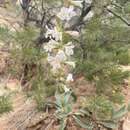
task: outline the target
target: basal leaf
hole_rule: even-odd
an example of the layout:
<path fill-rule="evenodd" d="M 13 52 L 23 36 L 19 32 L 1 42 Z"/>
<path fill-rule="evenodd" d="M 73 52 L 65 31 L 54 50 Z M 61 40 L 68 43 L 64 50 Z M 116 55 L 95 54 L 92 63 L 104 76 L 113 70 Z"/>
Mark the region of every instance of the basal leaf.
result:
<path fill-rule="evenodd" d="M 90 113 L 87 111 L 83 109 L 81 109 L 80 112 L 85 115 L 88 116 L 90 116 Z"/>
<path fill-rule="evenodd" d="M 130 104 L 129 102 L 127 110 L 130 111 Z"/>
<path fill-rule="evenodd" d="M 70 91 L 69 91 L 65 93 L 64 100 L 65 104 L 67 104 L 68 103 L 72 92 Z"/>
<path fill-rule="evenodd" d="M 81 121 L 81 119 L 77 116 L 73 116 L 74 120 L 75 118 L 76 123 L 80 125 L 82 128 L 86 128 L 88 130 L 92 130 L 93 128 L 93 127 L 92 123 L 88 122 L 85 122 Z"/>
<path fill-rule="evenodd" d="M 112 121 L 104 121 L 106 122 L 102 122 L 101 124 L 106 127 L 109 128 L 113 129 L 117 128 L 118 125 L 116 125 L 118 124 Z"/>
<path fill-rule="evenodd" d="M 112 119 L 117 120 L 123 117 L 128 111 L 125 105 L 121 107 L 118 111 L 114 111 L 113 114 L 113 115 Z"/>
<path fill-rule="evenodd" d="M 61 120 L 60 125 L 60 126 L 59 130 L 64 130 L 66 126 L 67 123 L 66 118 L 65 120 Z"/>

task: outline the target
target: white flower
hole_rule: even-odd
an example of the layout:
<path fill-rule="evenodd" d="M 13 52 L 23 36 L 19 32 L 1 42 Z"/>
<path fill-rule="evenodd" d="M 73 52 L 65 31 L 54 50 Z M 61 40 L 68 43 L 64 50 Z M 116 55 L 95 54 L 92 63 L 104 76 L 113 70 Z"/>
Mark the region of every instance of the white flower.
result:
<path fill-rule="evenodd" d="M 71 73 L 69 73 L 66 80 L 68 82 L 73 82 L 74 81 L 73 76 L 73 74 Z"/>
<path fill-rule="evenodd" d="M 66 44 L 65 47 L 65 52 L 67 56 L 70 56 L 74 54 L 73 48 L 74 50 L 74 44 L 73 46 L 72 42 L 70 42 Z"/>
<path fill-rule="evenodd" d="M 62 7 L 60 11 L 57 15 L 57 18 L 58 16 L 61 20 L 65 20 L 69 21 L 72 17 L 77 15 L 75 11 L 74 12 L 74 7 L 72 6 L 68 7 L 70 8 Z"/>
<path fill-rule="evenodd" d="M 65 53 L 61 50 L 55 55 L 57 56 L 50 56 L 49 54 L 47 59 L 49 63 L 52 67 L 53 72 L 55 72 L 59 69 L 61 68 L 61 63 L 65 61 L 67 59 Z"/>
<path fill-rule="evenodd" d="M 44 50 L 47 52 L 51 52 L 53 48 L 54 49 L 59 43 L 52 39 L 49 41 L 49 42 L 44 45 Z"/>
<path fill-rule="evenodd" d="M 64 52 L 65 51 L 59 50 L 56 56 L 57 59 L 61 62 L 65 61 L 67 58 Z"/>
<path fill-rule="evenodd" d="M 67 85 L 64 85 L 64 90 L 65 92 L 69 92 L 71 90 L 65 86 Z"/>
<path fill-rule="evenodd" d="M 55 72 L 62 67 L 61 66 L 61 65 L 59 61 L 56 57 L 48 56 L 47 61 L 48 59 L 48 61 L 52 67 L 52 71 Z"/>
<path fill-rule="evenodd" d="M 48 37 L 53 38 L 57 41 L 61 40 L 62 38 L 62 32 L 58 31 L 56 27 L 53 28 L 55 29 L 49 29 L 46 25 L 47 31 L 45 35 L 45 37 Z"/>

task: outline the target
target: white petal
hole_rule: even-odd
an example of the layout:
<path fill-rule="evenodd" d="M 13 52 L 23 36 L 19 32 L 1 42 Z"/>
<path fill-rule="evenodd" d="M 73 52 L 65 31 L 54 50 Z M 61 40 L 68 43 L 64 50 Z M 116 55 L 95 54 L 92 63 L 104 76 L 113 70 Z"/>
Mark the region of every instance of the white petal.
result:
<path fill-rule="evenodd" d="M 70 8 L 62 7 L 61 10 L 57 15 L 57 18 L 58 16 L 61 20 L 65 20 L 69 21 L 73 16 L 77 15 L 75 11 L 74 12 L 74 7 L 72 6 L 68 7 Z"/>
<path fill-rule="evenodd" d="M 73 82 L 74 81 L 73 78 L 73 74 L 69 73 L 66 80 L 68 82 Z"/>
<path fill-rule="evenodd" d="M 74 54 L 73 47 L 74 49 L 74 44 L 73 46 L 72 42 L 68 42 L 65 46 L 65 52 L 67 56 L 70 56 Z"/>
<path fill-rule="evenodd" d="M 64 85 L 64 91 L 67 92 L 71 90 Z"/>
<path fill-rule="evenodd" d="M 67 58 L 64 52 L 65 51 L 60 50 L 57 54 L 56 57 L 60 62 L 65 61 Z"/>

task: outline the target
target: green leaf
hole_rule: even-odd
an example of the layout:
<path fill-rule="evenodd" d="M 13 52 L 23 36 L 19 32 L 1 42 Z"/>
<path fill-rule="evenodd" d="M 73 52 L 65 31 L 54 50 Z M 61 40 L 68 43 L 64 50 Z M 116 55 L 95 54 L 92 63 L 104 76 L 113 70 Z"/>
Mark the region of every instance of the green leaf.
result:
<path fill-rule="evenodd" d="M 56 114 L 55 114 L 58 119 L 60 120 L 66 118 L 68 116 L 64 113 L 58 113 Z"/>
<path fill-rule="evenodd" d="M 67 104 L 67 106 L 65 107 L 65 111 L 68 115 L 71 111 L 72 113 L 72 105 L 71 104 Z"/>
<path fill-rule="evenodd" d="M 10 40 L 12 39 L 10 39 L 12 35 L 11 34 L 8 28 L 6 27 L 0 27 L 0 40 L 6 42 Z"/>
<path fill-rule="evenodd" d="M 64 100 L 65 104 L 68 104 L 70 97 L 72 92 L 70 91 L 69 91 L 65 93 Z"/>
<path fill-rule="evenodd" d="M 60 93 L 59 95 L 57 91 L 55 94 L 56 102 L 56 104 L 60 107 L 62 107 L 61 97 Z"/>
<path fill-rule="evenodd" d="M 104 121 L 106 122 L 102 122 L 101 124 L 106 127 L 109 128 L 114 129 L 118 127 L 116 126 L 118 126 L 116 122 L 110 121 Z"/>
<path fill-rule="evenodd" d="M 64 130 L 66 126 L 67 122 L 67 120 L 65 119 L 60 121 L 60 126 L 59 130 Z"/>
<path fill-rule="evenodd" d="M 93 128 L 93 126 L 92 122 L 85 122 L 81 121 L 81 119 L 77 116 L 76 115 L 72 117 L 75 119 L 75 120 L 77 124 L 78 124 L 83 128 L 87 128 L 85 129 L 92 130 Z"/>
<path fill-rule="evenodd" d="M 123 117 L 128 111 L 126 108 L 125 104 L 124 106 L 121 107 L 118 111 L 114 111 L 113 114 L 113 115 L 112 119 L 117 120 Z"/>
<path fill-rule="evenodd" d="M 90 113 L 87 111 L 83 109 L 81 109 L 80 112 L 85 115 L 88 116 L 90 116 Z"/>
<path fill-rule="evenodd" d="M 130 104 L 129 102 L 127 110 L 130 111 Z"/>

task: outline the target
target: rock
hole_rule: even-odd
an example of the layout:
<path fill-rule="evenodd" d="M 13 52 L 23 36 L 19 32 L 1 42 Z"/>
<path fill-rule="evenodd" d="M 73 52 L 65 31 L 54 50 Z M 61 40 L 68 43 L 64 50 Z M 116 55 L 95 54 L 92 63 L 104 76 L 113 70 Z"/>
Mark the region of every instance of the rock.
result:
<path fill-rule="evenodd" d="M 130 130 L 130 119 L 126 119 L 123 124 L 123 130 Z"/>
<path fill-rule="evenodd" d="M 11 79 L 7 82 L 6 87 L 11 91 L 16 91 L 20 89 L 21 87 L 20 82 L 16 79 L 12 79 L 11 81 Z"/>

